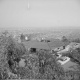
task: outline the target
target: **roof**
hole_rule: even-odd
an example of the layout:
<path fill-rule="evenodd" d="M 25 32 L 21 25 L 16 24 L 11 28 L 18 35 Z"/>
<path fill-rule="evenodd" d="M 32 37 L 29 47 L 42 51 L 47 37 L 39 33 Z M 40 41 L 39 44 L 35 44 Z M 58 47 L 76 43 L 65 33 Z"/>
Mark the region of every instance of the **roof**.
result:
<path fill-rule="evenodd" d="M 49 44 L 51 48 L 52 49 L 54 49 L 62 46 L 66 46 L 70 43 L 68 42 L 62 42 L 62 41 L 58 39 L 54 39 L 53 41 L 49 42 Z"/>
<path fill-rule="evenodd" d="M 50 50 L 50 48 L 46 42 L 33 41 L 25 41 L 27 42 L 23 42 L 23 43 L 28 50 L 28 48 L 32 48 L 45 49 Z"/>
<path fill-rule="evenodd" d="M 66 44 L 58 39 L 55 39 L 50 42 L 42 42 L 34 40 L 35 41 L 27 41 L 22 43 L 24 44 L 26 48 L 34 48 L 45 49 L 49 50 L 54 49 L 59 47 L 68 45 L 70 43 L 66 43 Z"/>

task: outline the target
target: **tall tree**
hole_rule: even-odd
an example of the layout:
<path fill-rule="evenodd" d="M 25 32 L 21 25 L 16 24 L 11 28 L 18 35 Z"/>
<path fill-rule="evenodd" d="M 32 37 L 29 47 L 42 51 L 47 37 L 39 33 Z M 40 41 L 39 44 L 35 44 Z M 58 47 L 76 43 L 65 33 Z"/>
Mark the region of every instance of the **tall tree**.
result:
<path fill-rule="evenodd" d="M 68 40 L 65 35 L 64 37 L 63 35 L 62 40 L 64 42 L 68 41 Z"/>

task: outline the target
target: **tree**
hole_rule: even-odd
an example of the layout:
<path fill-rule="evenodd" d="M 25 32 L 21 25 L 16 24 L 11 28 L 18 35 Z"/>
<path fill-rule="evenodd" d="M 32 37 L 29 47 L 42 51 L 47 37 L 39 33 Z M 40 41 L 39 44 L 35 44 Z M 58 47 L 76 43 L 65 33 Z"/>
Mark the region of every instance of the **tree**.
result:
<path fill-rule="evenodd" d="M 59 79 L 60 80 L 61 77 L 62 79 L 64 75 L 64 71 L 62 67 L 56 62 L 56 58 L 50 54 L 49 55 L 48 51 L 44 50 L 40 50 L 38 53 L 39 63 L 39 72 L 40 76 L 39 74 L 40 79 L 48 79 L 53 80 L 51 79 L 55 80 L 53 79 Z"/>
<path fill-rule="evenodd" d="M 18 72 L 14 69 L 18 68 L 16 66 L 16 61 L 18 64 L 18 61 L 22 55 L 26 53 L 26 50 L 23 44 L 21 43 L 16 42 L 12 37 L 13 36 L 7 36 L 2 34 L 0 37 L 0 77 L 1 75 L 3 80 L 4 76 L 6 78 L 10 78 L 7 76 L 8 75 L 8 71 L 12 71 L 10 72 L 18 74 L 16 73 Z M 5 75 L 5 74 L 6 74 L 6 75 Z"/>
<path fill-rule="evenodd" d="M 0 77 L 1 75 L 3 80 L 4 76 L 6 78 L 9 76 L 6 76 L 8 74 L 4 71 L 7 69 L 8 70 L 7 57 L 6 51 L 6 47 L 8 39 L 8 36 L 7 36 L 2 33 L 0 37 Z M 4 75 L 5 73 L 6 75 Z"/>
<path fill-rule="evenodd" d="M 5 36 L 9 36 L 10 35 L 8 31 L 6 29 L 2 34 Z"/>
<path fill-rule="evenodd" d="M 21 41 L 24 41 L 25 39 L 25 37 L 22 33 L 20 37 Z"/>
<path fill-rule="evenodd" d="M 53 79 L 59 80 L 57 79 L 61 80 L 59 79 L 63 80 L 64 76 L 64 71 L 60 64 L 59 65 L 56 61 L 56 58 L 47 52 L 50 52 L 46 50 L 40 50 L 36 52 L 37 53 L 31 54 L 31 53 L 27 55 L 26 60 L 26 67 L 22 68 L 19 67 L 18 70 L 18 74 L 20 74 L 21 78 L 22 79 L 26 79 L 24 78 L 31 79 L 46 79 L 53 80 L 51 79 L 55 80 Z"/>
<path fill-rule="evenodd" d="M 64 35 L 62 38 L 63 43 L 64 42 L 68 41 L 68 40 Z"/>

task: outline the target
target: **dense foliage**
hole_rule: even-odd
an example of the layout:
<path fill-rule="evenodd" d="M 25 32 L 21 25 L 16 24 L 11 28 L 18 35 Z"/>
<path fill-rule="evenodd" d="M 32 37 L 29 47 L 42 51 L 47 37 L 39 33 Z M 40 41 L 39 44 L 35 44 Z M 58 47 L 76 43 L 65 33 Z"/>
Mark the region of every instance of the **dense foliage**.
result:
<path fill-rule="evenodd" d="M 26 50 L 24 46 L 23 45 L 16 42 L 15 41 L 12 37 L 13 36 L 8 35 L 8 36 L 4 34 L 3 33 L 0 37 L 0 71 L 2 78 L 4 78 L 3 73 L 6 73 L 4 74 L 8 75 L 9 70 L 10 71 L 14 73 L 15 71 L 16 73 L 15 69 L 16 67 L 15 63 L 15 60 L 20 58 L 24 53 L 25 55 Z M 8 77 L 9 76 L 7 76 L 7 77 Z"/>
<path fill-rule="evenodd" d="M 60 64 L 57 64 L 56 59 L 55 57 L 48 53 L 49 52 L 45 50 L 42 50 L 38 51 L 35 53 L 34 54 L 32 53 L 26 56 L 26 67 L 25 68 L 21 68 L 19 67 L 20 70 L 18 70 L 19 72 L 17 73 L 21 75 L 21 78 L 38 79 L 48 79 L 52 80 L 53 78 L 53 80 L 58 79 L 62 78 L 60 79 L 62 80 L 64 75 L 64 71 L 62 67 L 61 68 Z"/>

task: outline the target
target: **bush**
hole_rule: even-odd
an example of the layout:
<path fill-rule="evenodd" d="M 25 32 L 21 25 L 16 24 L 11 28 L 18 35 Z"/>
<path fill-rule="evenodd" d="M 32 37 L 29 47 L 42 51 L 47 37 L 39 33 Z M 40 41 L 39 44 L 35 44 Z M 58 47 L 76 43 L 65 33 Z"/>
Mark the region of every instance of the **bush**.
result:
<path fill-rule="evenodd" d="M 65 74 L 65 80 L 80 80 L 80 72 L 72 71 L 66 71 Z"/>

